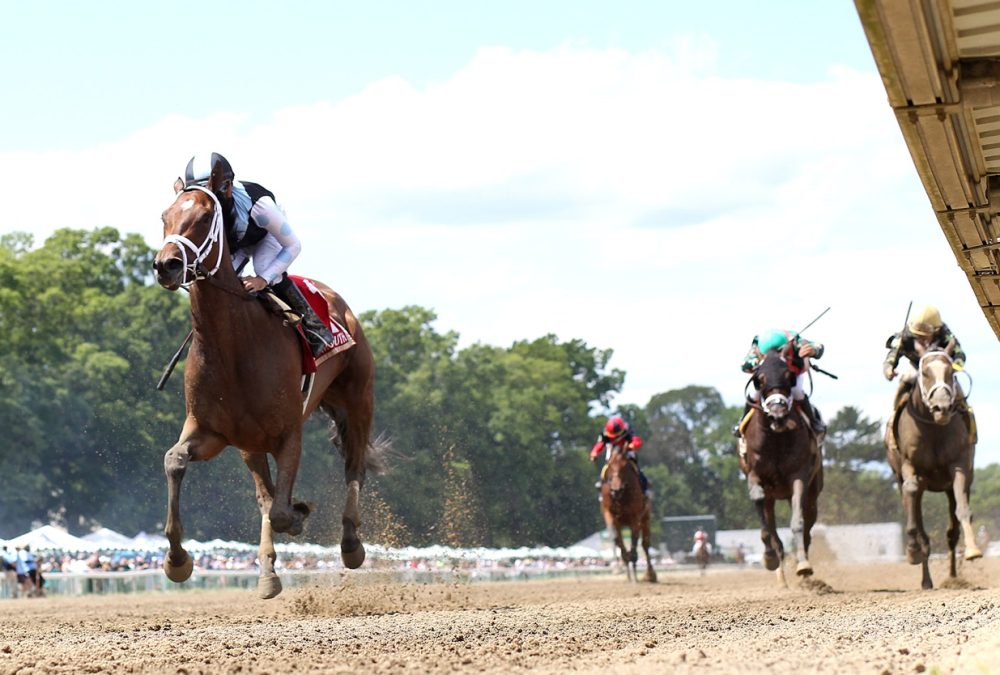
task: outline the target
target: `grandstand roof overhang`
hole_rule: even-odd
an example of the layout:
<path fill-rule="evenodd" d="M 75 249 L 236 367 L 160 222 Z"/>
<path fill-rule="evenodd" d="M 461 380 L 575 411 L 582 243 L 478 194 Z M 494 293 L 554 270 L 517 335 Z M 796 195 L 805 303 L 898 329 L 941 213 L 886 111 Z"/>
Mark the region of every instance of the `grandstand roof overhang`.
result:
<path fill-rule="evenodd" d="M 854 0 L 896 118 L 939 223 L 994 332 L 1000 337 L 1000 1 L 982 0 Z"/>

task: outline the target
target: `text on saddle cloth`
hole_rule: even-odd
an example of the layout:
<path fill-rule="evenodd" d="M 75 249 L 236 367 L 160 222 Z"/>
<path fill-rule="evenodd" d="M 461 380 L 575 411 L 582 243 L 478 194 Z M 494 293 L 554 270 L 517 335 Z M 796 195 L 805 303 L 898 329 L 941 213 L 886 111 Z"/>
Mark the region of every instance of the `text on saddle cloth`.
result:
<path fill-rule="evenodd" d="M 297 325 L 297 330 L 302 342 L 303 366 L 303 373 L 312 373 L 316 371 L 318 366 L 333 356 L 350 348 L 355 345 L 355 340 L 343 326 L 344 317 L 335 317 L 330 315 L 330 308 L 326 298 L 310 279 L 294 275 L 288 276 L 299 289 L 321 321 L 328 326 L 333 335 L 332 342 L 319 355 L 314 358 L 304 334 L 302 324 Z"/>

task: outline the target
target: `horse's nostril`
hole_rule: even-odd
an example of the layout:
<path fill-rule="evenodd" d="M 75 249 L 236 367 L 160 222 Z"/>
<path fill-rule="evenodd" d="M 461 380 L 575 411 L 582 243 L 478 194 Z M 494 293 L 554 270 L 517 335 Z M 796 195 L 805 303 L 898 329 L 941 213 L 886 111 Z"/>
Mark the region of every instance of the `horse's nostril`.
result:
<path fill-rule="evenodd" d="M 168 258 L 164 259 L 158 259 L 154 261 L 154 269 L 162 274 L 175 274 L 179 272 L 183 265 L 182 261 L 177 258 Z"/>

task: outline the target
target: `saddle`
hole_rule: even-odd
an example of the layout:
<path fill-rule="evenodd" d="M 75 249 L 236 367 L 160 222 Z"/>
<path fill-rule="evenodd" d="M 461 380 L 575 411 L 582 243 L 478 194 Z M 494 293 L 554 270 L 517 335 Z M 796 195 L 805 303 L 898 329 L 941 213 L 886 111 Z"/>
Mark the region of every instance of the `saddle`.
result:
<path fill-rule="evenodd" d="M 299 337 L 302 348 L 302 371 L 304 376 L 315 373 L 319 365 L 335 355 L 352 347 L 355 343 L 354 339 L 343 326 L 346 322 L 345 317 L 339 314 L 331 314 L 331 308 L 325 296 L 309 279 L 295 275 L 289 275 L 317 315 L 330 329 L 333 334 L 333 342 L 322 352 L 314 358 L 301 323 L 302 316 L 281 299 L 269 288 L 258 296 L 269 306 L 272 312 L 282 317 L 286 324 L 294 328 Z"/>

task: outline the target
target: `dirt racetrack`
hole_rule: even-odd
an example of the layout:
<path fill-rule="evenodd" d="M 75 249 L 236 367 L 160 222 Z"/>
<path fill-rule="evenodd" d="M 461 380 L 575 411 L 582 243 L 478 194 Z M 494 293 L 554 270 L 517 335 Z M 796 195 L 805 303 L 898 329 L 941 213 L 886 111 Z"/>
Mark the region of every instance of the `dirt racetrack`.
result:
<path fill-rule="evenodd" d="M 199 591 L 128 595 L 8 600 L 0 603 L 0 673 L 94 672 L 241 673 L 322 672 L 569 672 L 835 672 L 839 673 L 1000 672 L 1000 559 L 988 559 L 965 565 L 959 588 L 919 591 L 919 568 L 902 564 L 859 566 L 816 565 L 824 583 L 807 590 L 792 579 L 790 590 L 777 590 L 773 574 L 759 569 L 710 569 L 705 577 L 693 572 L 661 573 L 659 584 L 630 585 L 620 578 L 597 577 L 525 582 L 422 584 L 390 584 L 376 574 L 331 575 L 325 584 L 287 590 L 277 599 L 263 602 L 247 591 Z M 937 585 L 945 579 L 942 560 L 931 565 Z"/>

